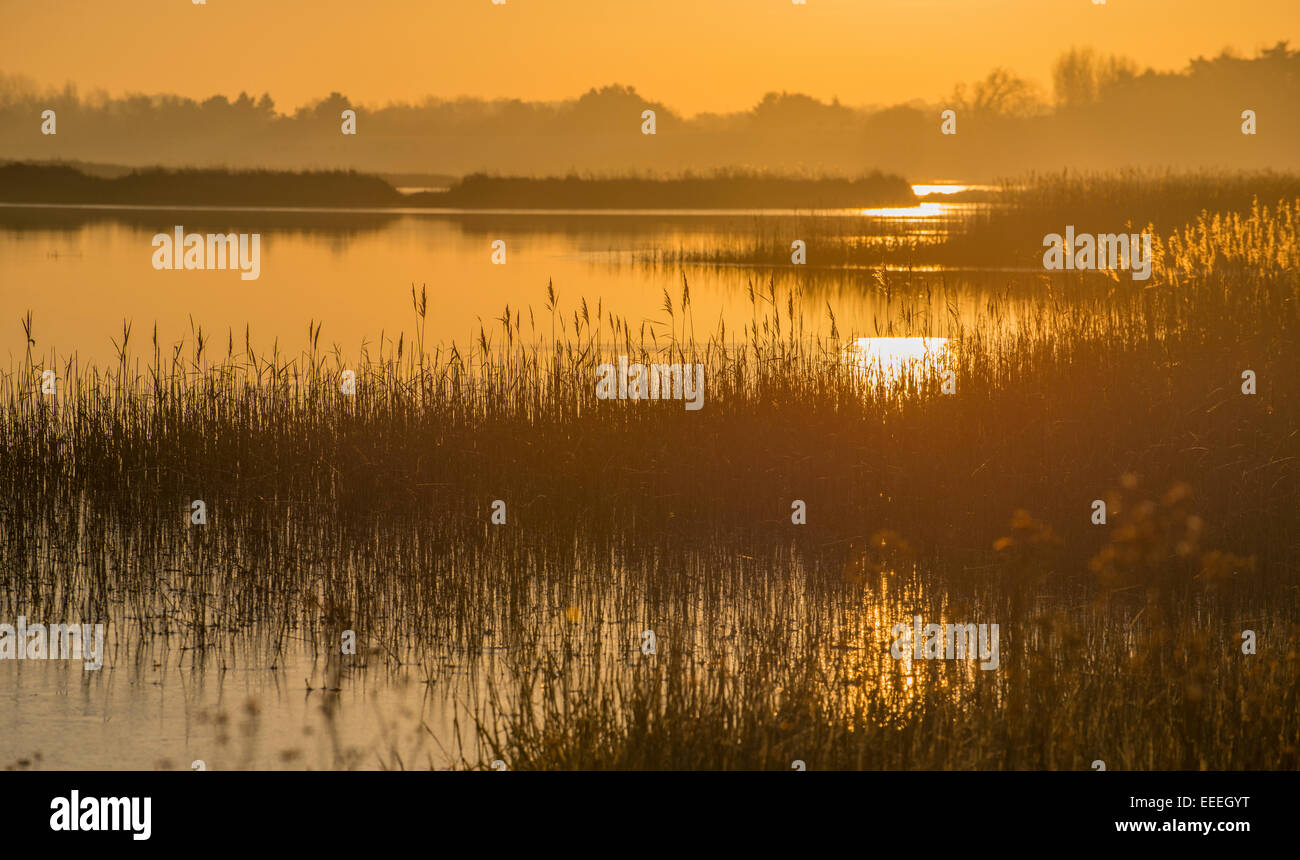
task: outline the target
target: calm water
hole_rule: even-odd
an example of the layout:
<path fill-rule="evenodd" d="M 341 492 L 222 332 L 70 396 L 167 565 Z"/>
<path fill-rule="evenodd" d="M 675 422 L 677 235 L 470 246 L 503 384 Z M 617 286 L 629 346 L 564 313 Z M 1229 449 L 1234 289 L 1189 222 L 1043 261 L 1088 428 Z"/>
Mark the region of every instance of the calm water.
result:
<path fill-rule="evenodd" d="M 20 315 L 32 310 L 36 353 L 110 362 L 124 318 L 134 324 L 133 354 L 147 358 L 154 323 L 161 343 L 175 343 L 200 325 L 221 354 L 230 330 L 240 351 L 246 324 L 259 351 L 295 352 L 305 345 L 308 320 L 322 321 L 322 348 L 338 343 L 346 356 L 413 327 L 410 285 L 429 286 L 428 342 L 466 344 L 507 307 L 534 310 L 539 326 L 551 324 L 544 306 L 547 281 L 553 280 L 567 317 L 583 298 L 631 321 L 662 319 L 663 291 L 680 300 L 682 268 L 638 262 L 656 252 L 724 246 L 759 232 L 799 238 L 809 218 L 789 212 L 333 212 L 298 210 L 190 210 L 0 206 L 0 352 L 12 367 L 24 354 Z M 446 662 L 436 672 L 361 656 L 345 665 L 329 664 L 300 641 L 277 653 L 245 642 L 237 653 L 201 660 L 165 641 L 146 646 L 114 640 L 102 671 L 84 672 L 80 662 L 0 660 L 0 767 L 85 768 L 189 768 L 198 760 L 208 768 L 443 767 L 456 763 L 458 715 L 461 742 L 472 742 L 472 714 L 487 679 L 499 676 L 490 656 L 471 665 Z M 151 267 L 152 237 L 179 224 L 189 232 L 256 232 L 262 235 L 260 279 L 245 282 L 236 271 L 156 271 Z M 751 317 L 746 283 L 774 275 L 782 289 L 799 282 L 803 269 L 689 268 L 695 333 L 706 338 L 722 319 L 736 333 Z M 898 318 L 901 299 L 886 299 L 870 286 L 870 273 L 843 271 L 808 281 L 804 303 L 809 319 L 826 328 L 824 304 L 832 303 L 844 335 L 868 333 L 873 322 Z M 933 235 L 964 210 L 929 201 L 916 209 L 827 213 L 869 236 Z M 945 341 L 935 338 L 857 340 L 863 365 L 936 355 Z M 954 274 L 943 281 L 977 305 L 981 293 Z M 492 265 L 492 242 L 506 242 L 507 264 Z M 625 635 L 636 642 L 636 624 Z"/>
<path fill-rule="evenodd" d="M 438 647 L 401 666 L 368 646 L 349 658 L 314 656 L 307 642 L 298 639 L 276 653 L 241 636 L 203 656 L 178 646 L 181 636 L 140 639 L 132 634 L 108 647 L 102 669 L 87 672 L 80 660 L 0 660 L 0 768 L 71 770 L 96 769 L 448 769 L 479 761 L 475 719 L 486 715 L 492 703 L 507 702 L 520 679 L 502 641 L 505 631 L 483 628 L 481 646 L 455 655 Z M 858 679 L 844 701 L 846 709 L 880 689 L 902 709 L 933 683 L 956 699 L 979 672 L 965 663 L 944 676 L 913 672 L 910 657 L 897 664 L 889 658 L 892 625 L 916 612 L 944 624 L 946 596 L 907 584 L 893 573 L 878 576 L 856 605 L 824 609 L 837 641 L 826 670 Z M 579 634 L 586 645 L 570 638 L 593 612 L 541 612 L 540 629 L 552 653 L 565 653 L 579 665 L 570 684 L 576 692 L 585 677 L 625 672 L 639 660 L 641 620 L 626 617 L 602 620 L 604 646 L 592 647 L 590 627 Z M 719 614 L 705 610 L 702 598 L 689 609 L 689 635 L 663 647 L 681 648 L 701 666 L 735 662 L 747 644 L 734 633 L 754 607 L 731 601 Z M 586 598 L 615 608 L 635 586 L 618 579 L 589 590 Z M 795 637 L 806 619 L 787 605 L 789 627 Z M 792 569 L 790 579 L 801 582 L 801 571 Z"/>
<path fill-rule="evenodd" d="M 778 237 L 785 244 L 829 223 L 870 237 L 938 234 L 967 207 L 928 201 L 910 209 L 819 213 L 816 217 L 787 212 L 517 212 L 244 210 L 0 206 L 0 292 L 8 316 L 0 321 L 0 356 L 21 358 L 26 347 L 18 317 L 32 310 L 37 354 L 79 355 L 83 362 L 113 360 L 124 320 L 132 322 L 134 354 L 147 357 L 154 324 L 161 344 L 191 341 L 191 325 L 200 328 L 222 354 L 231 332 L 241 351 L 246 325 L 257 350 L 294 354 L 305 345 L 308 322 L 322 322 L 321 348 L 341 347 L 345 357 L 357 356 L 361 345 L 414 330 L 410 285 L 428 285 L 427 344 L 469 343 L 509 306 L 522 312 L 526 337 L 530 305 L 540 329 L 549 333 L 549 313 L 544 309 L 547 281 L 553 281 L 566 317 L 586 298 L 593 314 L 599 299 L 604 312 L 627 318 L 635 331 L 643 319 L 668 323 L 662 309 L 664 289 L 679 303 L 682 290 L 682 266 L 644 264 L 655 253 L 730 247 L 756 234 Z M 871 284 L 871 272 L 819 268 L 816 247 L 810 242 L 808 266 L 757 270 L 746 267 L 688 267 L 695 332 L 704 339 L 722 320 L 735 333 L 752 317 L 745 285 L 774 276 L 782 289 L 807 279 L 804 307 L 809 321 L 827 328 L 826 301 L 833 306 L 843 333 L 871 334 L 873 322 L 897 318 L 898 296 L 891 307 Z M 180 225 L 188 232 L 260 233 L 260 278 L 244 281 L 237 270 L 157 271 L 152 266 L 152 237 Z M 506 264 L 492 264 L 493 242 L 506 242 Z M 950 277 L 947 286 L 963 289 L 960 277 Z"/>
<path fill-rule="evenodd" d="M 367 668 L 350 670 L 335 689 L 322 686 L 330 673 L 324 661 L 304 652 L 241 663 L 222 669 L 215 659 L 196 669 L 185 655 L 172 650 L 168 661 L 155 654 L 142 662 L 112 652 L 103 669 L 85 672 L 80 661 L 0 661 L 0 767 L 55 769 L 292 769 L 408 767 L 442 769 L 453 762 L 432 738 L 450 743 L 455 734 L 452 718 L 456 700 L 448 688 L 470 684 L 469 676 L 446 675 L 441 689 L 427 683 L 415 668 L 391 670 L 378 661 L 361 661 Z"/>

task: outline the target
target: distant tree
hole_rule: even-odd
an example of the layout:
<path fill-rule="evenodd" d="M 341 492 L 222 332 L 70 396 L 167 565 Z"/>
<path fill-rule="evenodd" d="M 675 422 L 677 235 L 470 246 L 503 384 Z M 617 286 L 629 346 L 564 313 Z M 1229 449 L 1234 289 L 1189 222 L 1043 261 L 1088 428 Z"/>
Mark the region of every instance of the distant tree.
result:
<path fill-rule="evenodd" d="M 614 84 L 597 89 L 592 88 L 575 102 L 565 116 L 564 123 L 578 129 L 589 130 L 639 130 L 640 113 L 647 108 L 656 111 L 659 128 L 664 128 L 666 118 L 671 116 L 670 111 L 661 104 L 651 102 L 639 94 L 634 87 Z"/>
<path fill-rule="evenodd" d="M 1130 59 L 1112 55 L 1103 57 L 1090 48 L 1073 48 L 1059 57 L 1053 67 L 1053 83 L 1057 105 L 1068 108 L 1097 103 L 1110 88 L 1135 78 L 1137 73 L 1136 64 Z"/>
<path fill-rule="evenodd" d="M 1007 69 L 999 67 L 994 69 L 981 81 L 977 82 L 968 90 L 964 84 L 959 84 L 955 87 L 952 98 L 959 111 L 982 116 L 1001 117 L 1012 117 L 1027 116 L 1039 111 L 1043 106 L 1036 87 L 1030 82 L 1016 76 Z"/>
<path fill-rule="evenodd" d="M 35 82 L 29 78 L 19 75 L 7 75 L 0 72 L 0 106 L 16 105 L 24 103 L 33 99 L 37 96 L 37 88 Z"/>
<path fill-rule="evenodd" d="M 338 120 L 343 110 L 348 109 L 352 106 L 347 98 L 336 91 L 332 91 L 327 97 L 312 105 L 300 108 L 295 116 L 308 116 L 329 121 Z"/>
<path fill-rule="evenodd" d="M 843 126 L 854 119 L 854 111 L 839 104 L 838 100 L 829 105 L 805 94 L 768 92 L 751 113 L 754 126 L 761 128 L 788 129 L 823 129 Z"/>

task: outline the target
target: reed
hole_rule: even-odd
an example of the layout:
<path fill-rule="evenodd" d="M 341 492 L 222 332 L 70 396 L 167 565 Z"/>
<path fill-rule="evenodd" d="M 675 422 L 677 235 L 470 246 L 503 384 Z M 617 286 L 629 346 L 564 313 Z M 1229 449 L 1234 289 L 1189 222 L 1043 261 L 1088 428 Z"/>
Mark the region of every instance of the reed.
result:
<path fill-rule="evenodd" d="M 1026 303 L 991 294 L 976 319 L 962 318 L 946 294 L 928 298 L 933 312 L 888 323 L 891 336 L 950 336 L 949 349 L 898 368 L 864 366 L 856 331 L 841 331 L 833 311 L 810 320 L 801 294 L 751 284 L 751 321 L 740 331 L 697 332 L 686 278 L 650 323 L 616 317 L 584 299 L 565 305 L 552 284 L 539 307 L 506 307 L 469 345 L 426 344 L 427 291 L 412 287 L 412 331 L 382 336 L 353 357 L 321 345 L 319 322 L 294 354 L 255 348 L 251 331 L 215 336 L 196 325 L 180 344 L 145 343 L 124 323 L 115 364 L 101 368 L 39 350 L 39 320 L 24 318 L 29 350 L 0 381 L 0 612 L 110 620 L 110 662 L 138 661 L 161 641 L 194 665 L 230 665 L 251 647 L 273 656 L 301 646 L 330 655 L 343 629 L 355 629 L 382 665 L 416 665 L 432 679 L 455 667 L 483 681 L 463 700 L 468 731 L 453 755 L 460 766 L 689 768 L 928 767 L 1085 768 L 1098 757 L 1114 768 L 1298 767 L 1296 562 L 1300 562 L 1300 382 L 1295 377 L 1300 311 L 1300 201 L 1202 216 L 1161 233 L 1151 282 L 1070 280 Z M 1001 624 L 1002 670 L 939 662 L 912 665 L 889 657 L 889 629 L 914 615 Z M 615 356 L 705 365 L 706 407 L 690 413 L 677 402 L 596 401 L 596 365 Z M 1240 654 L 1240 630 L 1259 633 L 1260 654 Z M 1109 524 L 1090 524 L 1092 500 L 1109 500 Z M 1259 394 L 1240 394 L 1242 370 L 1256 371 Z M 207 502 L 207 525 L 190 524 L 192 499 Z M 808 525 L 790 523 L 792 500 L 807 502 Z M 489 523 L 494 499 L 507 502 L 507 525 Z M 658 654 L 640 653 L 642 631 L 656 631 Z M 55 396 L 39 390 L 45 369 L 60 379 Z M 356 394 L 341 391 L 347 370 L 356 373 Z M 957 393 L 940 390 L 950 369 Z"/>

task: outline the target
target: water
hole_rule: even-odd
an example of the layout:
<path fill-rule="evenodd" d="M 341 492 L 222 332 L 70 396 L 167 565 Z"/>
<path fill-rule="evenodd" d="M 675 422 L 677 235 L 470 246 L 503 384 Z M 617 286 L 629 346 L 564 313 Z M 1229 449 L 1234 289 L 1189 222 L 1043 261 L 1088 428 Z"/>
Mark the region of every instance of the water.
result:
<path fill-rule="evenodd" d="M 756 233 L 799 238 L 814 226 L 807 213 L 712 211 L 477 212 L 398 210 L 211 209 L 178 211 L 155 207 L 0 206 L 0 291 L 9 319 L 0 319 L 0 356 L 22 358 L 27 345 L 17 317 L 33 312 L 36 355 L 78 356 L 83 362 L 114 362 L 124 320 L 133 326 L 133 346 L 146 356 L 155 323 L 160 344 L 191 343 L 199 326 L 219 353 L 232 341 L 242 352 L 246 325 L 256 350 L 295 353 L 305 346 L 308 321 L 322 322 L 321 346 L 355 357 L 362 346 L 413 332 L 410 286 L 428 285 L 430 311 L 425 334 L 429 346 L 472 343 L 508 307 L 521 311 L 527 337 L 530 305 L 538 331 L 550 332 L 550 315 L 544 308 L 547 283 L 553 281 L 566 317 L 586 298 L 590 310 L 627 318 L 635 331 L 645 319 L 666 333 L 663 292 L 680 302 L 683 268 L 676 264 L 645 265 L 640 262 L 658 253 L 731 247 Z M 870 284 L 870 270 L 828 272 L 818 264 L 816 243 L 810 243 L 808 267 L 688 266 L 695 332 L 704 339 L 722 322 L 735 333 L 751 318 L 746 284 L 774 277 L 782 288 L 804 280 L 813 285 L 802 305 L 808 319 L 827 328 L 826 301 L 834 307 L 841 330 L 869 334 L 874 320 L 887 321 L 897 314 Z M 260 233 L 260 278 L 244 281 L 237 270 L 157 271 L 151 266 L 154 234 L 171 232 L 179 224 L 188 232 Z M 968 208 L 931 199 L 905 210 L 835 211 L 816 215 L 817 223 L 840 222 L 868 237 L 935 235 Z M 493 242 L 506 242 L 506 265 L 492 264 Z"/>
<path fill-rule="evenodd" d="M 532 670 L 527 659 L 511 663 L 507 641 L 523 652 L 538 645 L 486 627 L 478 649 L 431 647 L 412 662 L 391 660 L 382 649 L 363 644 L 352 657 L 325 656 L 298 633 L 279 648 L 268 646 L 266 635 L 236 636 L 201 655 L 183 646 L 184 634 L 139 639 L 134 633 L 113 637 L 100 670 L 86 671 L 81 660 L 0 660 L 0 768 L 65 770 L 162 769 L 454 769 L 492 758 L 476 748 L 476 718 L 485 718 L 489 705 L 511 708 L 509 691 Z M 857 604 L 839 608 L 809 606 L 797 587 L 777 597 L 771 606 L 757 606 L 737 596 L 711 611 L 702 593 L 689 602 L 688 619 L 673 637 L 664 633 L 659 660 L 669 648 L 682 650 L 701 666 L 737 665 L 753 644 L 736 630 L 748 628 L 756 612 L 784 619 L 792 643 L 804 635 L 808 612 L 820 613 L 839 632 L 824 671 L 853 682 L 843 704 L 848 710 L 880 689 L 901 709 L 932 685 L 956 701 L 978 674 L 972 665 L 959 667 L 956 675 L 938 676 L 889 659 L 893 623 L 916 612 L 943 622 L 945 595 L 906 584 L 891 572 L 876 576 Z M 648 607 L 628 612 L 627 595 L 637 587 L 628 579 L 588 585 L 583 604 L 560 612 L 539 612 L 544 649 L 565 666 L 572 690 L 580 695 L 585 680 L 629 672 L 642 657 L 637 647 L 645 621 L 633 617 Z M 595 622 L 595 603 L 621 617 Z M 130 626 L 120 612 L 112 628 Z M 802 581 L 802 571 L 791 569 L 789 580 Z"/>
<path fill-rule="evenodd" d="M 790 212 L 524 212 L 251 210 L 0 206 L 0 291 L 8 318 L 0 321 L 0 350 L 14 367 L 26 348 L 18 317 L 32 310 L 36 354 L 76 355 L 84 362 L 114 362 L 123 319 L 133 324 L 133 355 L 147 357 L 154 324 L 161 344 L 175 343 L 200 327 L 221 355 L 230 337 L 240 353 L 247 324 L 256 349 L 294 353 L 305 346 L 308 320 L 322 322 L 321 347 L 338 344 L 346 357 L 412 330 L 411 284 L 429 286 L 428 344 L 470 343 L 508 306 L 549 334 L 551 322 L 544 305 L 547 282 L 554 282 L 567 318 L 585 296 L 591 309 L 626 317 L 634 329 L 646 318 L 666 327 L 663 293 L 680 298 L 682 268 L 639 262 L 657 252 L 724 246 L 761 231 L 799 236 L 809 216 Z M 443 653 L 437 660 L 397 666 L 377 653 L 333 663 L 302 638 L 289 637 L 276 649 L 254 636 L 199 658 L 175 635 L 148 641 L 114 637 L 105 668 L 87 673 L 77 661 L 0 661 L 0 767 L 70 769 L 157 768 L 450 767 L 462 761 L 457 750 L 473 743 L 473 719 L 489 679 L 506 679 L 488 645 L 473 657 Z M 259 232 L 262 236 L 260 279 L 243 281 L 237 271 L 156 271 L 151 267 L 152 237 L 179 224 L 194 232 Z M 736 333 L 752 316 L 746 284 L 775 276 L 782 287 L 797 283 L 802 271 L 731 266 L 688 268 L 695 333 L 706 338 L 721 320 Z M 896 318 L 905 299 L 883 297 L 870 286 L 870 272 L 839 271 L 809 283 L 803 310 L 825 327 L 824 305 L 830 300 L 844 336 Z M 916 208 L 822 213 L 819 218 L 846 219 L 868 236 L 936 235 L 965 210 L 931 197 Z M 862 337 L 848 341 L 865 373 L 899 375 L 942 353 L 944 338 Z M 618 639 L 635 643 L 641 625 L 621 620 Z M 490 262 L 495 240 L 506 242 L 506 265 Z M 566 621 L 553 619 L 550 635 L 560 637 Z"/>
<path fill-rule="evenodd" d="M 99 671 L 85 671 L 79 661 L 0 661 L 0 766 L 74 770 L 375 768 L 389 766 L 443 768 L 453 761 L 434 741 L 435 736 L 449 741 L 455 734 L 452 723 L 453 697 L 441 691 L 436 694 L 414 668 L 391 671 L 376 663 L 352 672 L 336 691 L 321 686 L 325 660 L 300 652 L 223 668 L 212 665 L 191 666 L 187 655 L 171 651 L 170 660 L 112 661 Z"/>

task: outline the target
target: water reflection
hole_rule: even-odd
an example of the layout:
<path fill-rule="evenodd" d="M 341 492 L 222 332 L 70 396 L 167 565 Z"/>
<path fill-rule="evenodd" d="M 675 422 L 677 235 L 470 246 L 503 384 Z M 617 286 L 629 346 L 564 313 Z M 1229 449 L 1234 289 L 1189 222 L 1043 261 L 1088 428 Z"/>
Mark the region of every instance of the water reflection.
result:
<path fill-rule="evenodd" d="M 977 187 L 963 184 L 953 184 L 913 184 L 911 187 L 914 194 L 918 196 L 926 196 L 932 194 L 939 194 L 946 195 L 959 193 L 970 190 Z M 982 189 L 985 186 L 978 186 Z"/>
<path fill-rule="evenodd" d="M 828 677 L 843 679 L 834 717 L 850 720 L 864 718 L 881 725 L 940 698 L 958 704 L 967 702 L 976 683 L 997 683 L 992 673 L 981 673 L 976 660 L 913 660 L 910 644 L 901 650 L 901 660 L 892 656 L 895 624 L 911 625 L 915 613 L 938 624 L 970 621 L 971 606 L 954 607 L 947 593 L 925 585 L 915 571 L 887 569 L 871 580 L 840 621 L 841 646 L 825 652 L 823 667 Z"/>
<path fill-rule="evenodd" d="M 952 347 L 948 338 L 940 337 L 861 337 L 844 347 L 847 359 L 853 362 L 864 383 L 871 386 L 899 387 L 903 384 L 918 385 L 926 377 L 942 367 L 948 361 Z"/>
<path fill-rule="evenodd" d="M 857 211 L 863 216 L 893 221 L 910 221 L 941 218 L 958 218 L 987 203 L 969 203 L 971 197 L 987 202 L 996 195 L 997 190 L 994 186 L 951 183 L 913 184 L 910 188 L 916 197 L 922 198 L 917 205 L 902 207 L 883 207 L 865 208 Z M 961 200 L 933 200 L 934 197 L 944 198 L 958 195 L 967 195 Z"/>
<path fill-rule="evenodd" d="M 913 207 L 891 207 L 869 208 L 860 210 L 860 214 L 873 217 L 899 219 L 912 219 L 931 218 L 943 215 L 951 211 L 948 204 L 923 202 Z"/>
<path fill-rule="evenodd" d="M 808 288 L 804 310 L 809 320 L 822 319 L 829 300 L 845 330 L 895 322 L 901 310 L 872 286 L 878 267 L 811 266 L 756 273 L 749 264 L 710 269 L 706 275 L 669 254 L 645 261 L 668 248 L 695 258 L 741 250 L 756 235 L 789 258 L 789 235 L 841 234 L 821 221 L 760 216 L 685 219 L 655 212 L 627 218 L 609 217 L 465 214 L 455 216 L 327 213 L 95 211 L 0 207 L 0 274 L 10 306 L 34 312 L 37 352 L 77 353 L 82 360 L 101 363 L 117 360 L 112 340 L 126 319 L 143 332 L 157 324 L 160 343 L 176 343 L 201 325 L 205 333 L 230 342 L 248 329 L 257 350 L 279 339 L 281 347 L 297 349 L 308 318 L 324 322 L 321 346 L 338 344 L 349 356 L 381 334 L 391 338 L 411 324 L 410 284 L 429 285 L 430 309 L 427 344 L 464 343 L 478 336 L 481 320 L 505 307 L 541 309 L 547 284 L 553 282 L 565 308 L 586 300 L 638 325 L 665 292 L 680 293 L 684 268 L 692 284 L 692 307 L 701 337 L 711 327 L 702 321 L 724 321 L 728 332 L 742 329 L 752 315 L 747 285 L 772 277 L 782 290 L 794 280 Z M 152 236 L 177 224 L 196 232 L 257 232 L 263 237 L 261 278 L 247 282 L 227 271 L 160 272 L 151 268 Z M 887 239 L 926 240 L 941 233 L 947 219 L 877 219 L 842 219 L 845 236 L 866 243 Z M 0 326 L 0 356 L 24 354 L 28 343 L 17 323 Z M 492 265 L 491 243 L 498 239 L 508 243 L 509 265 Z M 964 278 L 947 285 L 959 293 L 979 288 Z M 908 266 L 908 276 L 943 272 L 933 267 Z"/>

